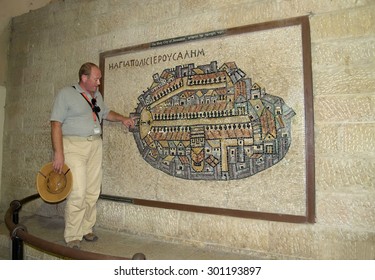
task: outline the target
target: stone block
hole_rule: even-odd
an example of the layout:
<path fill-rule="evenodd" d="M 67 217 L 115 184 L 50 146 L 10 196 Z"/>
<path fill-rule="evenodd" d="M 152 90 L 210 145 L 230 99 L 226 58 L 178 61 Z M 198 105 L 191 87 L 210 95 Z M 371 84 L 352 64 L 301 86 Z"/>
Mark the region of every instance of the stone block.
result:
<path fill-rule="evenodd" d="M 332 226 L 344 228 L 350 228 L 365 231 L 372 231 L 375 226 L 375 204 L 374 195 L 366 193 L 352 194 L 342 194 L 318 192 L 316 201 L 317 209 L 317 221 L 319 225 Z"/>
<path fill-rule="evenodd" d="M 375 257 L 375 234 L 372 232 L 360 231 L 350 228 L 327 227 L 315 226 L 314 231 L 314 242 L 316 243 L 317 253 L 317 259 L 324 260 L 373 260 Z"/>
<path fill-rule="evenodd" d="M 98 17 L 98 34 L 103 34 L 126 28 L 132 28 L 144 25 L 153 25 L 157 22 L 165 19 L 174 18 L 178 15 L 179 1 L 165 0 L 162 5 L 158 2 L 145 4 L 139 1 L 135 1 L 120 5 L 116 2 L 117 9 L 111 9 L 106 13 L 103 14 Z M 168 6 L 168 10 L 164 8 Z"/>
<path fill-rule="evenodd" d="M 314 71 L 313 78 L 313 91 L 315 96 L 326 95 L 340 95 L 349 94 L 370 93 L 375 92 L 375 81 L 374 64 L 366 64 L 361 66 L 343 67 L 317 68 L 313 66 Z"/>
<path fill-rule="evenodd" d="M 340 67 L 347 67 L 355 65 L 365 65 L 374 62 L 375 52 L 375 39 L 371 36 L 361 38 L 357 38 L 337 39 L 339 40 L 317 42 L 312 44 L 312 60 L 315 67 L 331 67 L 335 66 Z"/>
<path fill-rule="evenodd" d="M 339 134 L 340 124 L 316 124 L 314 128 L 315 140 L 315 152 L 319 157 L 319 154 L 326 156 L 332 156 L 337 155 L 340 149 Z"/>
<path fill-rule="evenodd" d="M 178 228 L 179 212 L 174 210 L 154 208 L 134 205 L 128 204 L 122 204 L 119 206 L 124 208 L 123 225 L 122 230 L 133 233 L 142 233 L 143 235 L 147 235 L 158 236 L 162 238 L 174 238 L 177 234 Z"/>
<path fill-rule="evenodd" d="M 375 16 L 374 18 L 375 9 L 374 9 L 365 5 L 354 9 L 344 9 L 329 13 L 324 13 L 311 17 L 311 36 L 313 42 L 318 41 L 342 38 L 359 37 L 365 37 L 370 35 L 374 35 L 375 31 L 374 27 L 375 23 Z"/>
<path fill-rule="evenodd" d="M 318 95 L 314 100 L 314 118 L 316 122 L 338 122 L 342 123 L 353 122 L 369 122 L 374 121 L 375 95 L 373 94 L 349 94 L 344 96 L 340 95 L 328 95 L 322 96 Z"/>
<path fill-rule="evenodd" d="M 275 254 L 280 255 L 285 257 L 283 258 L 294 258 L 297 256 L 301 259 L 315 259 L 317 251 L 316 246 L 314 239 L 313 225 L 293 225 L 293 226 L 283 223 L 271 223 L 269 234 L 269 251 Z"/>
<path fill-rule="evenodd" d="M 256 221 L 249 219 L 244 219 L 215 215 L 209 215 L 193 213 L 181 212 L 178 227 L 178 237 L 184 240 L 193 240 L 208 244 L 215 244 L 235 250 L 251 250 L 261 252 L 269 251 L 269 223 L 264 221 Z"/>
<path fill-rule="evenodd" d="M 375 145 L 374 137 L 375 133 L 375 125 L 374 121 L 369 123 L 351 124 L 346 125 L 342 127 L 342 134 L 340 138 L 342 145 L 343 152 L 348 155 L 356 157 L 361 155 L 369 157 L 374 159 Z"/>
<path fill-rule="evenodd" d="M 368 159 L 366 158 L 348 158 L 344 156 L 336 157 L 319 157 L 316 158 L 315 172 L 316 170 L 316 190 L 325 192 L 338 193 L 362 193 L 364 192 L 373 193 L 375 189 L 375 158 Z"/>
<path fill-rule="evenodd" d="M 97 224 L 98 226 L 116 231 L 120 231 L 125 229 L 125 219 L 128 219 L 128 215 L 129 215 L 126 211 L 126 206 L 122 203 L 114 202 L 100 199 L 97 204 Z"/>

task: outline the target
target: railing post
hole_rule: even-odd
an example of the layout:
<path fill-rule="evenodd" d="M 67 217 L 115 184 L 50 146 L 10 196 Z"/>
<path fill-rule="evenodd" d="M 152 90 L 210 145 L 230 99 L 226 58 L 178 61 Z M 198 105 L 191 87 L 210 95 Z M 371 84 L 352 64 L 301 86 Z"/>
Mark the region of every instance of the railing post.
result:
<path fill-rule="evenodd" d="M 24 256 L 24 246 L 22 238 L 21 240 L 17 235 L 17 230 L 21 229 L 17 225 L 11 234 L 12 246 L 12 260 L 23 260 Z M 19 210 L 21 209 L 22 205 L 19 200 L 15 200 L 11 202 L 11 208 L 13 205 L 14 209 L 12 215 L 13 224 L 18 225 L 19 221 Z"/>

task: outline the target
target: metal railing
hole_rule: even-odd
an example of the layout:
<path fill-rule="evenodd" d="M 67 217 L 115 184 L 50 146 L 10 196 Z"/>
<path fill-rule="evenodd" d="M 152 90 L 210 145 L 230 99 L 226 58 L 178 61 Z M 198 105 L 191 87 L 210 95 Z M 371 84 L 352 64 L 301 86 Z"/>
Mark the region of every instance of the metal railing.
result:
<path fill-rule="evenodd" d="M 97 253 L 74 249 L 68 247 L 44 240 L 33 235 L 28 232 L 26 227 L 19 223 L 19 212 L 23 205 L 40 197 L 40 194 L 35 194 L 20 200 L 16 200 L 12 201 L 5 215 L 5 222 L 10 234 L 12 245 L 12 260 L 20 260 L 24 259 L 24 242 L 37 248 L 50 253 L 70 259 L 83 260 L 145 260 L 146 258 L 143 253 L 135 253 L 132 258 L 128 258 Z"/>

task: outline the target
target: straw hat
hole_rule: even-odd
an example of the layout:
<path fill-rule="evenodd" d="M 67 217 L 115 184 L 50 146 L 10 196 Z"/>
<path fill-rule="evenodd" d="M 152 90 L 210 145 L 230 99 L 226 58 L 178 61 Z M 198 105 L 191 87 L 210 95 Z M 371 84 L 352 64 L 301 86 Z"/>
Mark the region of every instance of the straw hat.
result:
<path fill-rule="evenodd" d="M 71 193 L 73 177 L 69 167 L 65 163 L 63 167 L 63 172 L 60 174 L 55 172 L 51 161 L 43 166 L 37 175 L 36 182 L 38 192 L 42 199 L 48 202 L 55 203 L 63 200 Z"/>

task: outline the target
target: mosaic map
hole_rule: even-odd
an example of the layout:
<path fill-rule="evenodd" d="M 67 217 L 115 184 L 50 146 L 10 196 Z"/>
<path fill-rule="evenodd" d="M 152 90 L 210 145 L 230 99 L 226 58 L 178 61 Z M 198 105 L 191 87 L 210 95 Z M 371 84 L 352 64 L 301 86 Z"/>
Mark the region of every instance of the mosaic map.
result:
<path fill-rule="evenodd" d="M 135 111 L 131 115 L 137 119 L 136 126 L 132 131 L 140 153 L 147 163 L 158 169 L 172 176 L 190 180 L 229 180 L 245 178 L 256 174 L 280 162 L 287 153 L 291 143 L 291 119 L 295 114 L 294 110 L 286 105 L 282 98 L 269 94 L 249 77 L 233 62 L 227 62 L 218 67 L 217 61 L 213 61 L 209 64 L 196 66 L 193 64 L 179 65 L 174 68 L 164 69 L 161 74 L 157 73 L 153 75 L 151 85 L 138 98 L 139 102 Z"/>

